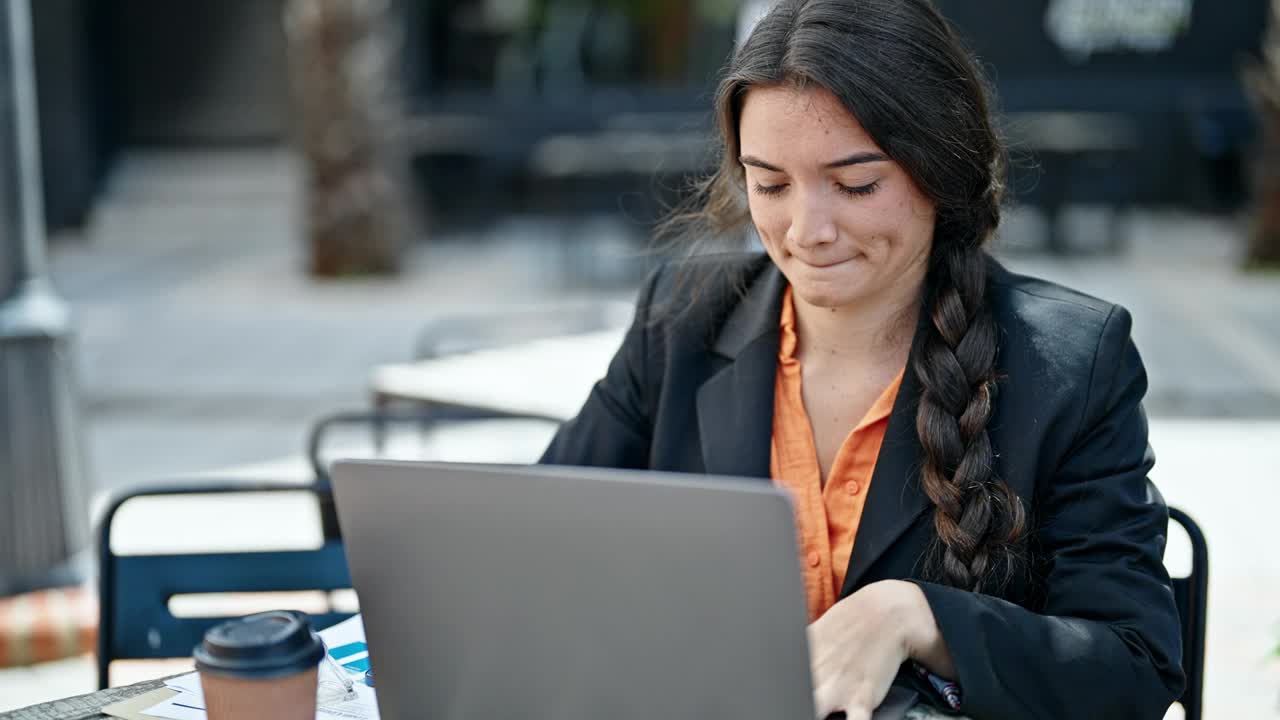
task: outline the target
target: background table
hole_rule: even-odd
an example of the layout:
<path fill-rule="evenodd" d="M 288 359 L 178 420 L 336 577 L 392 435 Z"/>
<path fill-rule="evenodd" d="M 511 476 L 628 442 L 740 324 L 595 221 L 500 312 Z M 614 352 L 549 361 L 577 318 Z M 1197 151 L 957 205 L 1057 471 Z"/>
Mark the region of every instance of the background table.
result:
<path fill-rule="evenodd" d="M 597 332 L 557 337 L 516 344 L 502 348 L 460 354 L 408 363 L 383 365 L 374 369 L 370 384 L 376 405 L 382 406 L 397 400 L 433 405 L 540 416 L 555 421 L 567 420 L 577 414 L 595 382 L 603 377 L 610 361 L 622 343 L 626 327 Z"/>

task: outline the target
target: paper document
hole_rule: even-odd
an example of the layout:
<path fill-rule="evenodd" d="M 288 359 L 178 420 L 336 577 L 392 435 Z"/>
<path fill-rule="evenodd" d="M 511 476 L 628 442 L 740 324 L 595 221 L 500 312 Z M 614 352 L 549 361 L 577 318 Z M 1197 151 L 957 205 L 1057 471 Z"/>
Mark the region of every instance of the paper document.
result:
<path fill-rule="evenodd" d="M 326 662 L 320 665 L 317 703 L 317 720 L 336 718 L 347 720 L 376 720 L 378 716 L 375 690 L 364 683 L 365 671 L 369 669 L 368 653 L 361 616 L 357 615 L 319 633 L 329 651 L 330 655 L 354 683 L 355 697 L 348 697 L 342 684 L 334 676 L 333 664 Z M 191 673 L 166 681 L 166 687 L 176 692 L 173 696 L 144 710 L 144 715 L 171 720 L 208 720 L 198 673 Z"/>

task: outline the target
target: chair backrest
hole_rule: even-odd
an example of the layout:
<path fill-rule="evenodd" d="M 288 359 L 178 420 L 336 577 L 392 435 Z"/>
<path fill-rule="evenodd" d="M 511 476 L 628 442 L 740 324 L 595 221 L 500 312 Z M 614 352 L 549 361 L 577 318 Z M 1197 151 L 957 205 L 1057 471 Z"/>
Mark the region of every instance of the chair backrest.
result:
<path fill-rule="evenodd" d="M 1189 536 L 1192 550 L 1192 561 L 1190 575 L 1172 578 L 1172 586 L 1180 616 L 1183 646 L 1182 663 L 1187 682 L 1186 688 L 1179 702 L 1183 707 L 1186 720 L 1200 720 L 1202 715 L 1203 683 L 1207 616 L 1208 556 L 1206 540 L 1199 526 L 1182 510 L 1170 506 L 1169 511 L 1170 519 L 1183 527 Z"/>
<path fill-rule="evenodd" d="M 188 657 L 208 628 L 228 618 L 220 617 L 175 617 L 168 606 L 171 598 L 178 594 L 329 591 L 352 587 L 341 541 L 328 536 L 318 549 L 262 552 L 221 552 L 194 554 L 117 555 L 112 549 L 112 525 L 117 513 L 126 503 L 143 497 L 314 492 L 320 505 L 332 502 L 325 493 L 306 486 L 238 483 L 146 488 L 117 496 L 108 507 L 99 527 L 99 592 L 98 687 L 107 688 L 111 662 L 120 659 L 156 659 Z M 320 630 L 349 617 L 350 613 L 333 612 L 310 615 L 313 625 Z"/>

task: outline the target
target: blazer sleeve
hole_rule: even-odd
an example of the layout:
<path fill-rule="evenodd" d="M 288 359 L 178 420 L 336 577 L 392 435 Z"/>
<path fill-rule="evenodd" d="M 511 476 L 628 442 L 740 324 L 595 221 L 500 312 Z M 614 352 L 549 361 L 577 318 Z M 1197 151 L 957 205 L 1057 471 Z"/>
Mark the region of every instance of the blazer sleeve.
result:
<path fill-rule="evenodd" d="M 1095 356 L 1080 430 L 1055 475 L 1041 488 L 1034 512 L 1038 520 L 1035 542 L 1046 556 L 1045 604 L 1039 613 L 991 596 L 920 581 L 956 668 L 963 695 L 961 712 L 979 720 L 1011 720 L 1089 718 L 1096 720 L 1158 720 L 1183 690 L 1180 623 L 1163 557 L 1168 518 L 1166 504 L 1146 477 L 1153 463 L 1141 401 L 1146 389 L 1146 373 L 1130 336 L 1131 319 L 1124 308 L 1114 307 L 1106 320 Z"/>
<path fill-rule="evenodd" d="M 656 289 L 663 271 L 661 267 L 652 273 L 642 286 L 633 321 L 605 376 L 595 384 L 579 414 L 562 425 L 539 460 L 540 464 L 607 467 L 626 469 L 648 468 L 652 421 L 646 398 L 647 369 L 650 357 L 651 310 Z"/>

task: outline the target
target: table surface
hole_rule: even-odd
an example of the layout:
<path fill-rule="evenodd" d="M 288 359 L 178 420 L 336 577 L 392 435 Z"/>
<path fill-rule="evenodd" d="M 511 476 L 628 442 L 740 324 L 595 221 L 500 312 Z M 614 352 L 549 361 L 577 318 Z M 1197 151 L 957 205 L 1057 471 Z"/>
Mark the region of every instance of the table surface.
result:
<path fill-rule="evenodd" d="M 167 677 L 131 685 L 119 687 L 33 706 L 0 716 L 6 720 L 98 720 L 110 717 L 100 713 L 101 708 L 162 687 Z M 966 720 L 954 715 L 949 715 L 925 706 L 917 706 L 907 711 L 905 720 Z"/>
<path fill-rule="evenodd" d="M 371 390 L 376 396 L 429 403 L 437 403 L 507 413 L 536 415 L 559 421 L 573 418 L 582 406 L 595 382 L 604 375 L 610 361 L 622 343 L 626 327 L 590 333 L 555 337 L 485 350 L 408 363 L 382 365 L 375 368 L 371 380 Z"/>

